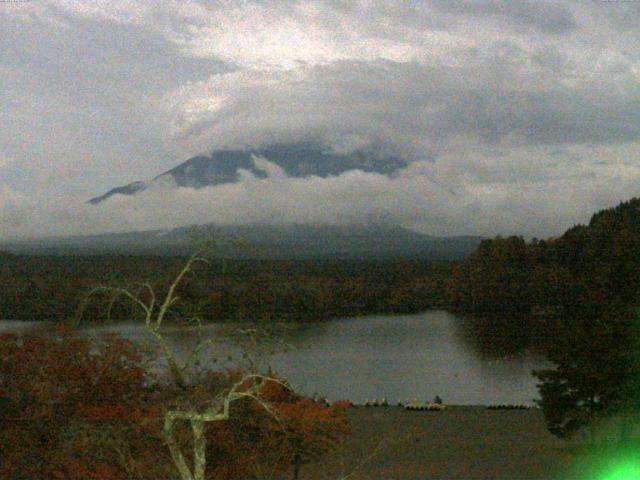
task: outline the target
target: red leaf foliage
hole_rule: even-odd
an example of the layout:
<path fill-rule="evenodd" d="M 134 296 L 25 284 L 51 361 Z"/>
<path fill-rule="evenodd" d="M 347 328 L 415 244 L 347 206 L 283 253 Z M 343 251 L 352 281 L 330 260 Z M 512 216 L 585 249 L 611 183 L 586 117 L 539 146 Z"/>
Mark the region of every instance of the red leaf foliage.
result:
<path fill-rule="evenodd" d="M 11 334 L 0 335 L 0 479 L 113 480 L 160 478 L 174 478 L 176 473 L 162 435 L 163 418 L 167 410 L 185 402 L 185 392 L 177 392 L 169 387 L 147 382 L 136 344 L 113 335 L 101 340 L 90 339 L 67 328 L 47 332 L 35 331 L 21 335 Z M 207 478 L 241 479 L 265 476 L 265 471 L 278 474 L 317 458 L 330 450 L 348 435 L 346 413 L 347 403 L 337 403 L 330 407 L 298 395 L 280 380 L 263 383 L 259 396 L 270 410 L 250 397 L 233 403 L 230 420 L 206 424 L 207 456 Z M 241 371 L 211 373 L 210 386 L 204 381 L 196 390 L 207 397 L 207 389 L 224 390 L 243 377 Z M 189 459 L 192 446 L 189 425 L 185 421 L 175 429 Z M 249 388 L 255 385 L 250 381 L 244 387 Z"/>
<path fill-rule="evenodd" d="M 7 334 L 0 337 L 0 478 L 115 479 L 126 478 L 122 462 L 112 445 L 126 433 L 141 432 L 144 424 L 145 374 L 139 363 L 140 359 L 133 344 L 113 335 L 105 341 L 92 341 L 67 329 L 57 329 L 52 332 L 34 332 L 23 335 Z M 104 445 L 99 455 L 89 456 L 87 452 L 98 437 Z M 151 437 L 152 442 L 158 444 L 158 439 Z"/>

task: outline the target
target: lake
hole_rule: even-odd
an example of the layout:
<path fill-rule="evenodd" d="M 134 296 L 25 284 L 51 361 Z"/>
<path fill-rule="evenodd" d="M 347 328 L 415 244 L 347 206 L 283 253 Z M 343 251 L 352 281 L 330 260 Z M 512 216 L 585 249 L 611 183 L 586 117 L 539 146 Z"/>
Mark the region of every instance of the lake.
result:
<path fill-rule="evenodd" d="M 535 378 L 531 374 L 532 369 L 547 366 L 541 357 L 530 354 L 522 354 L 507 358 L 490 358 L 477 352 L 461 332 L 461 320 L 454 315 L 443 311 L 428 311 L 420 314 L 406 315 L 372 316 L 338 319 L 293 329 L 286 336 L 287 349 L 278 348 L 275 352 L 266 351 L 254 361 L 262 368 L 271 367 L 301 391 L 309 395 L 317 394 L 331 400 L 349 399 L 356 403 L 371 399 L 384 397 L 390 402 L 411 400 L 430 401 L 437 394 L 448 404 L 532 403 L 538 397 Z M 204 350 L 200 360 L 206 367 L 231 366 L 246 362 L 242 357 L 242 349 L 228 340 Z M 151 337 L 141 325 L 132 323 L 84 327 L 87 332 L 93 334 L 115 331 L 132 340 L 150 341 Z M 176 328 L 167 328 L 165 332 L 179 358 L 184 358 L 199 341 L 195 330 L 184 331 Z M 220 330 L 233 328 L 228 325 L 206 325 L 203 331 L 205 337 L 220 336 Z M 0 333 L 26 326 L 19 322 L 0 321 Z M 163 369 L 162 365 L 156 363 L 156 368 Z"/>

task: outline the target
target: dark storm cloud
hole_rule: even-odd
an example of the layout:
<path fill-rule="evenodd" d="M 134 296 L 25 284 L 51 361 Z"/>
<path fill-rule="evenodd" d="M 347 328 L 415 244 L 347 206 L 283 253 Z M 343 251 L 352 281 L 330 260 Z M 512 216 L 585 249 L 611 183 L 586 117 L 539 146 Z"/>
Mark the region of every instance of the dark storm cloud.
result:
<path fill-rule="evenodd" d="M 203 148 L 212 137 L 221 145 L 246 145 L 259 146 L 263 143 L 293 141 L 297 138 L 316 139 L 339 143 L 343 136 L 360 135 L 363 139 L 392 145 L 416 159 L 426 152 L 441 153 L 449 148 L 448 139 L 458 136 L 474 137 L 493 145 L 511 136 L 530 144 L 618 143 L 638 140 L 640 133 L 640 112 L 632 91 L 620 90 L 607 75 L 591 81 L 587 85 L 569 86 L 555 68 L 563 60 L 547 52 L 530 54 L 513 45 L 500 44 L 492 48 L 494 52 L 502 52 L 455 66 L 427 66 L 414 62 L 335 62 L 306 69 L 302 79 L 287 72 L 274 72 L 263 78 L 253 75 L 250 80 L 232 73 L 233 82 L 217 76 L 204 84 L 194 86 L 193 94 L 211 92 L 225 97 L 227 102 L 210 116 L 207 110 L 183 132 L 184 136 L 201 138 Z M 631 77 L 632 73 L 624 69 L 616 73 Z"/>

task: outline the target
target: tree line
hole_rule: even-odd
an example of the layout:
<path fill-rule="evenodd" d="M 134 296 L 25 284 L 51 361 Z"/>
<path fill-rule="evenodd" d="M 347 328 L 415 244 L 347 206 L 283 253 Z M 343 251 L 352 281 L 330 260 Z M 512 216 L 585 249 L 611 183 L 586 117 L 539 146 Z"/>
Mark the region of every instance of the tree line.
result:
<path fill-rule="evenodd" d="M 201 265 L 179 286 L 179 299 L 174 309 L 178 316 L 198 316 L 205 321 L 319 321 L 332 318 L 379 313 L 413 313 L 444 306 L 444 281 L 450 268 L 448 263 L 428 263 L 415 260 L 364 261 L 332 260 L 221 260 L 214 257 L 208 265 Z M 64 256 L 31 256 L 0 253 L 0 319 L 64 321 L 73 318 L 88 291 L 97 284 L 125 287 L 152 279 L 154 288 L 164 292 L 186 258 L 136 255 Z M 117 302 L 107 311 L 103 305 L 91 305 L 89 315 L 96 321 L 105 320 L 108 316 L 113 320 L 130 320 L 138 314 L 127 302 Z"/>
<path fill-rule="evenodd" d="M 551 432 L 564 437 L 590 426 L 599 418 L 617 416 L 622 417 L 621 432 L 623 438 L 631 424 L 630 419 L 640 413 L 640 335 L 638 307 L 640 301 L 640 198 L 635 198 L 594 214 L 587 225 L 577 225 L 555 239 L 526 241 L 521 237 L 498 238 L 483 241 L 475 252 L 455 267 L 446 289 L 449 301 L 456 310 L 471 317 L 470 327 L 481 346 L 490 350 L 498 345 L 506 349 L 534 348 L 544 353 L 556 367 L 534 372 L 540 383 L 541 404 Z"/>
<path fill-rule="evenodd" d="M 484 319 L 483 327 L 497 337 L 517 330 L 527 346 L 544 350 L 548 340 L 555 338 L 556 329 L 567 323 L 582 321 L 593 322 L 621 304 L 631 310 L 639 303 L 640 291 L 640 199 L 632 199 L 617 206 L 594 214 L 588 225 L 577 225 L 559 237 L 546 240 L 525 241 L 523 237 L 515 236 L 482 241 L 477 250 L 453 267 L 445 288 L 446 302 L 452 310 Z"/>

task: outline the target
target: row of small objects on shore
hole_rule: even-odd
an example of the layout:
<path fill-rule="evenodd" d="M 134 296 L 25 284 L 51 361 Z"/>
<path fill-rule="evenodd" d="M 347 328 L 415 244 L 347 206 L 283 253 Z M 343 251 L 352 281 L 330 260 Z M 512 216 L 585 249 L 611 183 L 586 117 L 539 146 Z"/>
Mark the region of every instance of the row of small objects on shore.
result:
<path fill-rule="evenodd" d="M 430 403 L 413 401 L 411 402 L 398 402 L 397 406 L 408 410 L 431 411 L 440 411 L 445 409 L 445 405 L 441 403 Z M 384 398 L 380 400 L 366 400 L 363 407 L 388 407 L 389 403 Z"/>
<path fill-rule="evenodd" d="M 492 410 L 527 410 L 531 408 L 531 406 L 524 404 L 498 404 L 496 405 L 490 405 L 486 407 L 487 409 Z"/>
<path fill-rule="evenodd" d="M 398 402 L 396 405 L 407 410 L 432 411 L 440 411 L 445 409 L 446 407 L 438 397 L 438 402 L 419 402 L 415 400 L 408 402 Z M 486 409 L 491 410 L 528 410 L 532 408 L 537 408 L 526 404 L 493 404 L 486 406 Z M 362 406 L 367 407 L 389 407 L 390 405 L 388 401 L 384 398 L 380 399 L 381 400 L 375 399 L 371 400 L 367 399 Z M 314 401 L 323 402 L 326 406 L 330 406 L 332 403 L 323 398 L 314 397 Z M 347 399 L 339 402 L 349 406 L 357 406 Z"/>
<path fill-rule="evenodd" d="M 406 404 L 399 403 L 399 406 L 402 406 L 405 410 L 420 411 L 442 411 L 447 407 L 441 403 L 430 403 L 414 402 L 410 402 Z"/>

